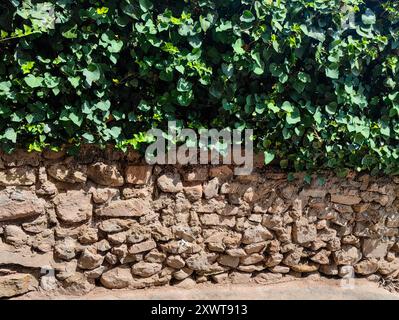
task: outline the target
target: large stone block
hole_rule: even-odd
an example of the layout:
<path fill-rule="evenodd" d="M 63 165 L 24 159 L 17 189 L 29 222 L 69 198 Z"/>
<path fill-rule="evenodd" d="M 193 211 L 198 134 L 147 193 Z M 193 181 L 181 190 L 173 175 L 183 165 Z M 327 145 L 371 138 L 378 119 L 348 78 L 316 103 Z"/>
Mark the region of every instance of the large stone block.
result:
<path fill-rule="evenodd" d="M 115 217 L 113 218 L 122 217 L 138 217 L 143 216 L 152 212 L 150 203 L 148 199 L 133 198 L 128 200 L 120 200 L 112 201 L 103 207 L 98 209 L 96 212 L 97 216 L 104 217 Z"/>
<path fill-rule="evenodd" d="M 54 200 L 54 204 L 56 205 L 56 211 L 57 215 L 62 221 L 72 223 L 76 223 L 85 221 L 91 217 L 92 213 L 91 195 L 86 193 L 82 190 L 70 190 L 65 193 L 62 193 L 56 196 Z"/>
<path fill-rule="evenodd" d="M 18 168 L 13 168 L 5 170 L 0 170 L 0 185 L 5 186 L 30 186 L 36 183 L 36 174 L 34 169 L 29 167 L 16 167 Z"/>
<path fill-rule="evenodd" d="M 24 189 L 12 188 L 6 188 L 0 192 L 0 221 L 12 220 L 34 216 L 44 213 L 45 202 L 43 199 L 39 199 L 33 191 Z"/>

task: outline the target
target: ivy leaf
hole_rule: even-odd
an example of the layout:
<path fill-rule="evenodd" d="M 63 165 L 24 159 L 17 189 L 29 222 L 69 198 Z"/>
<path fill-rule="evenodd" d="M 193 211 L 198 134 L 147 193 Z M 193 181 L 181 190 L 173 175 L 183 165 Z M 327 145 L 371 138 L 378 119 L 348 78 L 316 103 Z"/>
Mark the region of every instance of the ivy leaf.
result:
<path fill-rule="evenodd" d="M 274 160 L 275 156 L 274 152 L 265 151 L 264 154 L 265 161 L 264 159 L 265 165 L 269 164 Z"/>
<path fill-rule="evenodd" d="M 180 78 L 177 85 L 177 90 L 180 92 L 187 92 L 191 90 L 192 86 L 192 84 L 190 82 L 183 78 Z"/>
<path fill-rule="evenodd" d="M 153 5 L 151 1 L 149 0 L 139 0 L 139 4 L 141 9 L 142 9 L 142 11 L 146 12 L 154 7 L 153 6 Z"/>
<path fill-rule="evenodd" d="M 245 10 L 240 18 L 241 21 L 246 23 L 250 23 L 254 21 L 255 19 L 255 17 L 251 11 L 247 10 Z"/>
<path fill-rule="evenodd" d="M 97 81 L 100 79 L 101 75 L 100 69 L 99 68 L 97 64 L 91 64 L 87 67 L 88 68 L 83 70 L 83 75 L 84 75 L 89 86 L 92 86 L 92 83 Z"/>
<path fill-rule="evenodd" d="M 16 143 L 17 138 L 17 134 L 13 128 L 7 128 L 5 131 L 4 135 L 4 139 L 5 137 L 6 139 L 12 141 L 10 142 Z"/>
<path fill-rule="evenodd" d="M 32 88 L 36 88 L 42 86 L 43 80 L 45 80 L 41 77 L 37 77 L 31 74 L 28 75 L 28 76 L 24 78 L 25 83 L 30 87 Z"/>
<path fill-rule="evenodd" d="M 339 77 L 339 71 L 338 69 L 334 69 L 326 68 L 325 73 L 326 71 L 326 76 L 332 79 L 338 79 Z"/>
<path fill-rule="evenodd" d="M 365 12 L 362 16 L 362 22 L 367 25 L 372 25 L 376 23 L 376 17 L 373 11 L 369 8 L 367 8 Z"/>

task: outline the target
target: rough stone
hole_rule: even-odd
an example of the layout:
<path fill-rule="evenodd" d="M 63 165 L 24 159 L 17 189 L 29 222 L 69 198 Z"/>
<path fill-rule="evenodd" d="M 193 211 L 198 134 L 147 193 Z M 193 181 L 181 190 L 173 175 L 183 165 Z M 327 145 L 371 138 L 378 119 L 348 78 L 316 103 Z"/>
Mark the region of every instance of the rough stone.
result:
<path fill-rule="evenodd" d="M 292 232 L 293 230 L 293 235 L 294 241 L 300 244 L 304 244 L 315 240 L 317 236 L 317 230 L 315 225 L 311 224 L 308 223 L 307 219 L 301 219 L 295 223 Z"/>
<path fill-rule="evenodd" d="M 359 249 L 354 246 L 348 245 L 344 245 L 340 250 L 333 253 L 333 256 L 335 261 L 337 265 L 353 265 L 357 263 L 362 257 L 362 255 Z"/>
<path fill-rule="evenodd" d="M 56 180 L 63 182 L 72 183 L 84 183 L 87 179 L 86 168 L 82 166 L 77 166 L 70 164 L 66 164 L 59 163 L 52 165 L 47 169 L 47 174 Z"/>
<path fill-rule="evenodd" d="M 117 166 L 113 164 L 109 165 L 101 162 L 88 166 L 87 174 L 88 178 L 94 182 L 100 185 L 112 187 L 118 187 L 124 185 L 124 179 L 117 167 Z"/>
<path fill-rule="evenodd" d="M 0 276 L 0 298 L 8 298 L 26 293 L 33 290 L 36 290 L 38 286 L 38 282 L 32 275 L 28 274 L 22 274 L 18 273 L 4 276 Z"/>
<path fill-rule="evenodd" d="M 337 203 L 345 205 L 350 205 L 348 206 L 359 204 L 362 200 L 363 199 L 358 196 L 352 195 L 346 195 L 332 194 L 331 197 L 331 202 Z"/>
<path fill-rule="evenodd" d="M 270 231 L 263 227 L 259 225 L 257 226 L 252 226 L 246 229 L 244 232 L 243 236 L 242 241 L 244 244 L 248 244 L 260 242 L 267 240 L 273 239 L 273 235 L 270 232 Z"/>
<path fill-rule="evenodd" d="M 56 196 L 54 200 L 57 215 L 62 221 L 72 223 L 77 223 L 85 221 L 91 217 L 92 213 L 91 195 L 78 190 L 68 190 L 66 193 L 62 193 Z"/>
<path fill-rule="evenodd" d="M 354 265 L 354 271 L 358 274 L 365 275 L 369 275 L 374 273 L 377 272 L 378 268 L 378 260 L 376 259 L 369 259 L 367 260 L 363 260 L 358 263 Z"/>
<path fill-rule="evenodd" d="M 100 279 L 101 282 L 106 288 L 111 289 L 121 289 L 129 287 L 129 286 L 133 281 L 133 276 L 132 276 L 130 268 L 126 267 L 117 267 L 103 273 Z"/>
<path fill-rule="evenodd" d="M 149 183 L 152 173 L 152 166 L 144 165 L 138 165 L 136 166 L 127 166 L 125 174 L 126 182 L 131 184 L 140 185 L 145 185 Z"/>
<path fill-rule="evenodd" d="M 162 268 L 162 265 L 157 263 L 152 263 L 141 261 L 133 265 L 132 269 L 132 273 L 135 275 L 142 277 L 149 277 L 160 272 Z"/>
<path fill-rule="evenodd" d="M 23 189 L 7 188 L 0 192 L 0 222 L 5 221 L 36 216 L 44 213 L 45 207 L 45 202 L 43 199 L 39 199 L 32 191 Z"/>
<path fill-rule="evenodd" d="M 18 168 L 13 168 L 5 170 L 0 170 L 0 186 L 30 186 L 36 183 L 36 174 L 34 168 L 20 167 L 16 167 Z"/>
<path fill-rule="evenodd" d="M 181 181 L 180 175 L 176 173 L 166 173 L 164 174 L 158 178 L 157 183 L 159 188 L 164 192 L 171 193 L 175 193 L 183 191 L 183 185 Z"/>
<path fill-rule="evenodd" d="M 96 210 L 96 215 L 102 217 L 140 217 L 145 215 L 151 213 L 151 209 L 150 204 L 148 199 L 140 199 L 134 198 L 127 200 L 120 200 L 112 201 L 108 204 L 103 207 Z"/>

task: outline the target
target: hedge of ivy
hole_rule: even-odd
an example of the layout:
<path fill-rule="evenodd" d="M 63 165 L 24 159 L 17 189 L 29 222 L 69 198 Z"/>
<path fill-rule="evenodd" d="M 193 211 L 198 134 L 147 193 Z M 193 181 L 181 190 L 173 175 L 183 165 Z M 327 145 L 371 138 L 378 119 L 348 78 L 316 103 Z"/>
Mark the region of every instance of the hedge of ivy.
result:
<path fill-rule="evenodd" d="M 178 127 L 254 128 L 256 148 L 265 152 L 267 163 L 275 161 L 285 168 L 300 170 L 327 168 L 366 170 L 399 174 L 399 6 L 397 1 L 346 0 L 55 0 L 46 2 L 39 0 L 1 0 L 0 7 L 0 142 L 4 151 L 22 145 L 34 151 L 67 143 L 77 145 L 82 143 L 115 144 L 120 148 L 144 146 L 150 139 L 144 133 L 153 125 L 164 129 L 168 120 L 178 120 Z"/>

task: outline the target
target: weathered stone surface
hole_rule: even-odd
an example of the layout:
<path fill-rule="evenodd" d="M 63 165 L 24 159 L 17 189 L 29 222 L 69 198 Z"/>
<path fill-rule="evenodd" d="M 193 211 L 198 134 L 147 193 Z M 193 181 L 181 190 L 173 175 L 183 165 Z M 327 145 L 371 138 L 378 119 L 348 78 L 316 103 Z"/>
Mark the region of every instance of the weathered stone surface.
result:
<path fill-rule="evenodd" d="M 242 241 L 244 244 L 248 244 L 260 242 L 267 240 L 273 239 L 273 236 L 269 230 L 259 225 L 257 226 L 252 226 L 246 229 L 244 232 L 243 236 Z"/>
<path fill-rule="evenodd" d="M 204 195 L 206 199 L 209 199 L 214 197 L 218 195 L 219 185 L 219 179 L 217 178 L 213 178 L 213 179 L 205 183 L 204 182 L 203 191 Z"/>
<path fill-rule="evenodd" d="M 166 264 L 171 267 L 176 269 L 180 269 L 184 267 L 185 265 L 185 261 L 179 256 L 169 256 L 166 260 Z"/>
<path fill-rule="evenodd" d="M 384 258 L 387 254 L 390 243 L 387 241 L 383 241 L 379 239 L 364 239 L 363 242 L 362 250 L 363 254 L 366 258 Z"/>
<path fill-rule="evenodd" d="M 106 288 L 111 289 L 120 289 L 127 288 L 133 281 L 133 276 L 132 276 L 130 268 L 126 267 L 117 267 L 103 273 L 100 279 L 101 282 Z"/>
<path fill-rule="evenodd" d="M 58 241 L 55 245 L 54 252 L 57 257 L 64 260 L 70 260 L 74 258 L 76 254 L 77 244 L 75 240 L 69 237 L 67 237 L 62 240 Z"/>
<path fill-rule="evenodd" d="M 294 224 L 293 229 L 293 235 L 294 241 L 300 244 L 304 244 L 315 240 L 317 236 L 317 230 L 315 225 L 311 224 L 308 223 L 307 219 L 302 218 Z"/>
<path fill-rule="evenodd" d="M 219 166 L 210 168 L 209 171 L 209 176 L 211 177 L 215 177 L 225 179 L 229 178 L 233 176 L 233 172 L 231 168 L 226 165 L 222 165 L 224 166 Z"/>
<path fill-rule="evenodd" d="M 234 216 L 221 216 L 218 214 L 204 214 L 200 215 L 200 220 L 203 225 L 208 226 L 223 226 L 234 227 L 236 223 L 236 220 Z"/>
<path fill-rule="evenodd" d="M 62 182 L 73 183 L 84 183 L 87 179 L 86 168 L 82 166 L 74 165 L 70 163 L 66 164 L 55 164 L 50 166 L 47 170 L 48 175 L 57 180 Z"/>
<path fill-rule="evenodd" d="M 137 166 L 127 166 L 125 174 L 126 182 L 131 184 L 140 185 L 144 185 L 149 183 L 152 173 L 152 166 L 144 165 L 139 165 Z"/>
<path fill-rule="evenodd" d="M 39 165 L 40 159 L 40 154 L 37 152 L 27 152 L 26 150 L 22 149 L 18 149 L 8 154 L 6 153 L 2 154 L 2 157 L 6 166 L 9 167 L 14 167 L 29 166 L 36 167 Z"/>
<path fill-rule="evenodd" d="M 241 260 L 237 257 L 233 257 L 228 255 L 221 255 L 218 260 L 218 263 L 224 266 L 230 267 L 232 268 L 236 268 L 238 265 L 240 261 Z"/>
<path fill-rule="evenodd" d="M 354 246 L 349 245 L 346 245 L 342 246 L 341 250 L 334 252 L 333 255 L 335 261 L 337 265 L 353 265 L 357 263 L 362 257 L 362 255 L 359 249 Z"/>
<path fill-rule="evenodd" d="M 50 265 L 55 265 L 52 252 L 47 253 L 43 254 L 35 254 L 28 250 L 20 250 L 16 251 L 14 247 L 4 244 L 0 244 L 0 265 L 16 265 L 29 268 L 39 268 Z"/>
<path fill-rule="evenodd" d="M 142 277 L 149 277 L 160 272 L 162 268 L 162 265 L 157 263 L 152 263 L 141 261 L 132 266 L 132 271 L 133 275 L 136 275 Z"/>
<path fill-rule="evenodd" d="M 366 260 L 363 260 L 358 263 L 354 265 L 354 271 L 358 274 L 365 275 L 369 275 L 375 273 L 378 269 L 378 260 L 376 259 L 370 259 Z"/>
<path fill-rule="evenodd" d="M 131 254 L 135 254 L 144 252 L 149 251 L 157 247 L 155 241 L 151 240 L 149 240 L 136 244 L 132 245 L 129 249 L 129 253 Z"/>
<path fill-rule="evenodd" d="M 208 168 L 204 167 L 198 167 L 193 169 L 185 171 L 183 175 L 185 181 L 206 181 L 208 178 Z"/>
<path fill-rule="evenodd" d="M 5 170 L 0 170 L 0 186 L 29 186 L 35 184 L 36 180 L 36 174 L 34 168 L 24 167 L 16 167 L 18 168 L 13 168 Z"/>
<path fill-rule="evenodd" d="M 103 263 L 104 257 L 99 254 L 97 254 L 95 250 L 88 248 L 86 248 L 82 253 L 78 261 L 78 265 L 80 269 L 90 270 L 94 269 L 98 267 Z"/>
<path fill-rule="evenodd" d="M 96 215 L 102 217 L 140 217 L 145 215 L 151 213 L 151 209 L 149 199 L 140 199 L 134 198 L 127 200 L 120 200 L 112 201 L 103 207 L 96 210 Z"/>
<path fill-rule="evenodd" d="M 4 276 L 0 276 L 0 298 L 7 298 L 26 293 L 33 290 L 37 289 L 38 285 L 38 281 L 30 274 L 22 274 L 18 273 Z"/>
<path fill-rule="evenodd" d="M 34 192 L 28 190 L 16 188 L 6 188 L 0 192 L 0 221 L 12 220 L 34 216 L 44 213 L 45 200 L 37 198 Z"/>
<path fill-rule="evenodd" d="M 7 243 L 18 247 L 23 245 L 27 242 L 28 238 L 27 234 L 23 231 L 21 227 L 14 225 L 8 225 L 4 227 L 4 232 L 5 242 Z"/>
<path fill-rule="evenodd" d="M 347 205 L 354 205 L 359 204 L 362 200 L 363 199 L 358 196 L 352 195 L 346 195 L 332 194 L 331 197 L 331 202 Z"/>
<path fill-rule="evenodd" d="M 79 190 L 70 190 L 65 193 L 62 193 L 56 196 L 54 200 L 57 215 L 62 221 L 72 223 L 76 223 L 85 221 L 91 217 L 92 213 L 91 195 Z"/>
<path fill-rule="evenodd" d="M 92 165 L 88 166 L 87 173 L 88 178 L 94 182 L 100 185 L 112 187 L 118 187 L 124 185 L 124 179 L 116 165 L 112 164 L 107 164 L 99 162 Z"/>
<path fill-rule="evenodd" d="M 192 184 L 184 186 L 183 189 L 184 193 L 189 200 L 191 201 L 195 201 L 201 199 L 203 194 L 203 188 L 201 183 L 194 183 L 196 182 L 192 183 Z"/>
<path fill-rule="evenodd" d="M 301 263 L 299 264 L 290 266 L 293 271 L 304 273 L 308 273 L 316 271 L 319 269 L 319 265 L 314 263 Z"/>
<path fill-rule="evenodd" d="M 183 185 L 181 181 L 180 175 L 176 173 L 166 173 L 164 174 L 158 178 L 157 183 L 158 187 L 164 192 L 171 193 L 175 193 L 183 191 Z"/>

